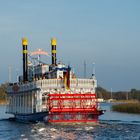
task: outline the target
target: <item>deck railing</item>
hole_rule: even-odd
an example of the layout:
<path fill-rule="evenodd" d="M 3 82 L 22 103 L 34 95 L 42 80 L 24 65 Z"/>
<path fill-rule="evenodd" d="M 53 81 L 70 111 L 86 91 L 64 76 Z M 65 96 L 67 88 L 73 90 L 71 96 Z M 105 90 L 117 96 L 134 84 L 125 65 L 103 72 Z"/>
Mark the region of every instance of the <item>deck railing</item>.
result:
<path fill-rule="evenodd" d="M 62 79 L 44 79 L 36 81 L 35 81 L 28 83 L 13 85 L 7 87 L 7 91 L 8 93 L 12 92 L 19 92 L 33 90 L 38 88 L 38 89 L 42 88 L 43 89 L 59 89 L 64 88 L 64 80 Z M 96 87 L 96 80 L 92 79 L 71 79 L 70 82 L 70 88 L 72 89 L 76 88 L 77 89 L 82 89 L 80 88 L 87 89 L 91 89 Z M 17 86 L 18 88 L 18 90 L 16 91 L 14 91 L 14 88 L 12 87 Z"/>

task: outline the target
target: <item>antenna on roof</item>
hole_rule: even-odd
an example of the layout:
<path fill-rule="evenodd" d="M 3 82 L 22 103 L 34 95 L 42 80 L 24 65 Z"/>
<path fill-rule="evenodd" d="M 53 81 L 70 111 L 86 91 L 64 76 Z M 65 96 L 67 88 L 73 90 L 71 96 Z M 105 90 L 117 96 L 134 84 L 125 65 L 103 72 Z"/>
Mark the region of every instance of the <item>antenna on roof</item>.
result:
<path fill-rule="evenodd" d="M 95 75 L 95 62 L 93 62 L 93 75 Z"/>
<path fill-rule="evenodd" d="M 86 78 L 86 61 L 84 59 L 84 78 Z"/>
<path fill-rule="evenodd" d="M 92 73 L 92 77 L 96 76 L 95 75 L 95 62 L 93 62 L 92 65 L 93 68 Z"/>
<path fill-rule="evenodd" d="M 12 75 L 11 72 L 12 74 L 12 69 L 11 65 L 9 65 L 8 70 L 9 83 L 10 83 L 12 79 Z"/>

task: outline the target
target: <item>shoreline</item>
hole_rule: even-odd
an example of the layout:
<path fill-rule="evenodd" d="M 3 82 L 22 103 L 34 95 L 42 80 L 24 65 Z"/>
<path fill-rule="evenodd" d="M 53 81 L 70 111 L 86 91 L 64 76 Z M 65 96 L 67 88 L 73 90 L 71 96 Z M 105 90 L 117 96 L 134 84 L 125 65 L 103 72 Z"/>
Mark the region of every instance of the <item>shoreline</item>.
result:
<path fill-rule="evenodd" d="M 7 105 L 7 101 L 5 100 L 0 100 L 0 105 Z"/>
<path fill-rule="evenodd" d="M 138 101 L 136 100 L 114 100 L 111 102 L 118 103 L 138 103 Z"/>
<path fill-rule="evenodd" d="M 117 112 L 128 113 L 136 114 L 140 114 L 140 102 L 136 102 L 138 103 L 123 103 L 112 105 L 112 110 Z"/>

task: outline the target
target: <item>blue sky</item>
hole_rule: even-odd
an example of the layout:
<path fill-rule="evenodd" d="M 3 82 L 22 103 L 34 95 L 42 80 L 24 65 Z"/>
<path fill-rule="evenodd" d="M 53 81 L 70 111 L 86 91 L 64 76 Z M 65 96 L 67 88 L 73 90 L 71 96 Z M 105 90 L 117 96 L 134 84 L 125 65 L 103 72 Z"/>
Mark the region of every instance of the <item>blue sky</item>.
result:
<path fill-rule="evenodd" d="M 26 0 L 22 1 L 16 0 L 12 1 L 7 0 L 1 1 L 0 8 L 0 49 L 1 47 L 0 56 L 1 59 L 0 64 L 0 83 L 8 82 L 8 66 L 12 66 L 12 80 L 15 81 L 17 71 L 22 74 L 22 53 L 21 38 L 24 37 L 28 38 L 29 42 L 29 50 L 32 51 L 38 48 L 42 48 L 50 53 L 50 39 L 55 36 L 57 39 L 58 60 L 62 60 L 66 64 L 71 64 L 74 68 L 75 73 L 79 76 L 84 76 L 83 68 L 84 60 L 86 61 L 87 69 L 87 76 L 90 77 L 92 72 L 92 63 L 95 62 L 96 68 L 96 75 L 99 85 L 110 90 L 111 88 L 115 91 L 122 90 L 129 90 L 132 88 L 140 89 L 140 74 L 139 76 L 140 68 L 140 38 L 140 0 L 52 0 L 42 0 L 38 1 L 32 0 Z M 50 62 L 50 58 L 46 58 L 47 62 Z"/>

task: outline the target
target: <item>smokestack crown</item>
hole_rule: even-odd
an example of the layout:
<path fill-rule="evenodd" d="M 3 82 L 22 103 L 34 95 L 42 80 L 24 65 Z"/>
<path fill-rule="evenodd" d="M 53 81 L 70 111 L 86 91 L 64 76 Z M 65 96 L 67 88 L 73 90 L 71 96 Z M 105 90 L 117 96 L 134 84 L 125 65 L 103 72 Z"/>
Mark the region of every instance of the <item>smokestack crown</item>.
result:
<path fill-rule="evenodd" d="M 52 38 L 51 42 L 51 46 L 52 45 L 56 46 L 57 42 L 55 38 Z"/>
<path fill-rule="evenodd" d="M 22 45 L 28 45 L 28 40 L 25 38 L 23 38 L 22 41 Z"/>

